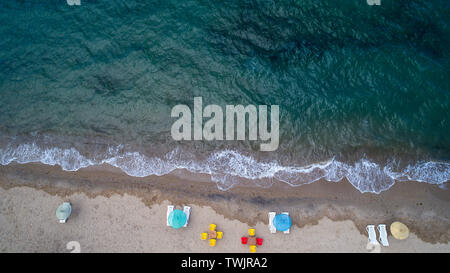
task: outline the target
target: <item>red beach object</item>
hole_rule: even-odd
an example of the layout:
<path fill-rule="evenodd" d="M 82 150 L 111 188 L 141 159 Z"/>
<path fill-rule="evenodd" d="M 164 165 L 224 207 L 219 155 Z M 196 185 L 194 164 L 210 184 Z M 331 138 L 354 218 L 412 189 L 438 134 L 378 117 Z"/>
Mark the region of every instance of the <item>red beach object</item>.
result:
<path fill-rule="evenodd" d="M 261 246 L 263 242 L 263 239 L 261 238 L 257 238 L 256 241 L 257 245 Z"/>
<path fill-rule="evenodd" d="M 243 244 L 247 244 L 248 238 L 246 237 L 241 237 L 241 243 Z"/>

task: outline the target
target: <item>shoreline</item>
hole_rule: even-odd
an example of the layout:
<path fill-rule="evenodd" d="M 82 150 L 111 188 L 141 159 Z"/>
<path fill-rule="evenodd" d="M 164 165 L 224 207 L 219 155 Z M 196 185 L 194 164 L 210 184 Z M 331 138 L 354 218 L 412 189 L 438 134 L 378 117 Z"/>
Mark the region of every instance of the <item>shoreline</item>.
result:
<path fill-rule="evenodd" d="M 88 168 L 113 169 L 117 169 L 133 177 L 163 176 L 186 170 L 188 175 L 207 174 L 222 190 L 227 190 L 238 185 L 242 180 L 257 181 L 258 186 L 264 187 L 273 180 L 277 180 L 294 187 L 312 183 L 322 179 L 331 182 L 346 180 L 362 193 L 379 193 L 388 190 L 397 182 L 404 182 L 415 181 L 440 185 L 450 182 L 450 162 L 428 159 L 411 159 L 397 161 L 398 157 L 383 160 L 377 156 L 366 157 L 366 152 L 353 153 L 350 161 L 334 158 L 318 158 L 312 162 L 299 164 L 290 161 L 281 163 L 280 158 L 260 158 L 260 155 L 243 153 L 236 150 L 222 149 L 218 151 L 212 151 L 199 155 L 194 152 L 182 151 L 175 149 L 161 153 L 157 148 L 151 147 L 152 154 L 129 151 L 125 151 L 122 145 L 112 146 L 81 142 L 83 146 L 94 145 L 87 151 L 81 152 L 82 148 L 75 145 L 64 148 L 46 144 L 41 147 L 37 142 L 16 144 L 16 148 L 9 147 L 9 140 L 2 144 L 0 137 L 1 165 L 20 164 L 32 164 L 59 165 L 63 170 L 72 172 Z"/>
<path fill-rule="evenodd" d="M 403 221 L 417 237 L 424 242 L 434 244 L 439 243 L 448 244 L 450 237 L 450 196 L 447 191 L 433 185 L 416 182 L 397 183 L 389 190 L 379 194 L 361 193 L 347 181 L 333 182 L 322 181 L 297 187 L 291 187 L 283 183 L 278 183 L 267 189 L 241 185 L 223 192 L 205 175 L 187 176 L 181 171 L 159 177 L 153 176 L 141 178 L 128 176 L 115 167 L 109 166 L 90 167 L 74 172 L 63 171 L 59 166 L 50 166 L 37 163 L 0 166 L 0 187 L 6 190 L 23 186 L 30 187 L 61 198 L 82 193 L 91 198 L 131 195 L 141 200 L 144 205 L 150 208 L 167 200 L 176 205 L 186 204 L 211 207 L 214 211 L 230 221 L 236 220 L 251 226 L 260 223 L 268 224 L 267 211 L 289 211 L 295 228 L 303 228 L 309 225 L 317 225 L 321 220 L 326 218 L 332 221 L 352 221 L 361 236 L 366 236 L 365 226 L 369 224 L 378 224 L 383 223 L 389 225 L 394 221 Z"/>

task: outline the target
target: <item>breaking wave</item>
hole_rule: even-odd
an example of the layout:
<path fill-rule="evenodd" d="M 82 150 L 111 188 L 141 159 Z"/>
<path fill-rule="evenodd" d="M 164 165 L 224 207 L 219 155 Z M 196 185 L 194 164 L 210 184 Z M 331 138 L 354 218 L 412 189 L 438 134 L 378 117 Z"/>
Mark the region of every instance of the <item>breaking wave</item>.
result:
<path fill-rule="evenodd" d="M 201 160 L 196 160 L 189 154 L 176 149 L 160 157 L 149 157 L 138 152 L 121 152 L 120 146 L 109 147 L 103 157 L 94 159 L 84 156 L 75 148 L 62 149 L 57 147 L 47 148 L 42 148 L 34 144 L 21 144 L 15 147 L 9 146 L 0 150 L 0 164 L 5 165 L 15 162 L 22 164 L 34 162 L 38 162 L 48 165 L 60 165 L 64 171 L 75 171 L 89 166 L 107 164 L 117 167 L 130 176 L 143 177 L 153 175 L 162 176 L 178 169 L 184 169 L 194 173 L 209 174 L 220 190 L 225 191 L 236 185 L 243 178 L 252 180 L 257 186 L 270 187 L 275 179 L 288 184 L 293 187 L 312 183 L 321 179 L 331 182 L 339 182 L 345 177 L 352 185 L 362 193 L 369 192 L 377 194 L 390 188 L 396 181 L 416 181 L 440 185 L 450 180 L 450 164 L 443 162 L 419 162 L 405 167 L 399 170 L 394 160 L 383 166 L 366 159 L 362 159 L 352 164 L 344 163 L 334 159 L 305 166 L 284 166 L 275 161 L 267 162 L 257 161 L 251 156 L 244 155 L 234 150 L 225 150 L 211 153 Z"/>

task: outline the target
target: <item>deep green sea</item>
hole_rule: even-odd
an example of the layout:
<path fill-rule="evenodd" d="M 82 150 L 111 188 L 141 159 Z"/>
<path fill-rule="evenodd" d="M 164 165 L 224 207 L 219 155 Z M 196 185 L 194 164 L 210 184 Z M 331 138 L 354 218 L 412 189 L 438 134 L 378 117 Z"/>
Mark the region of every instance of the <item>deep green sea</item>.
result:
<path fill-rule="evenodd" d="M 450 1 L 381 0 L 381 5 L 368 5 L 366 0 L 228 1 L 209 1 L 81 0 L 81 5 L 70 6 L 63 0 L 1 0 L 0 5 L 0 164 L 36 162 L 61 166 L 64 170 L 72 171 L 92 165 L 108 163 L 133 176 L 163 175 L 178 169 L 210 174 L 220 189 L 227 190 L 244 178 L 254 180 L 256 186 L 270 186 L 274 179 L 296 186 L 325 179 L 331 182 L 341 181 L 344 177 L 360 191 L 378 193 L 388 189 L 396 182 L 419 181 L 444 186 L 450 179 Z M 272 152 L 260 152 L 260 141 L 174 141 L 170 133 L 175 119 L 171 117 L 171 109 L 180 103 L 193 107 L 194 97 L 202 97 L 204 105 L 279 105 L 279 148 Z"/>

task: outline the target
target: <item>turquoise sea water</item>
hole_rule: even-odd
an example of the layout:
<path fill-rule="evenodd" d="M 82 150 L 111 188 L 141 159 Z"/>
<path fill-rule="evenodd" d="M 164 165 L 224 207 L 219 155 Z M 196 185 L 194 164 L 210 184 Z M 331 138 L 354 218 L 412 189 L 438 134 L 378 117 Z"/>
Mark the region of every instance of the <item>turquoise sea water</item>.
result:
<path fill-rule="evenodd" d="M 194 172 L 209 173 L 221 189 L 227 189 L 243 178 L 255 179 L 257 185 L 268 186 L 274 178 L 294 186 L 310 183 L 322 178 L 335 183 L 345 177 L 361 192 L 382 192 L 398 181 L 414 180 L 441 185 L 450 179 L 450 1 L 382 0 L 381 6 L 368 6 L 365 0 L 319 1 L 195 1 L 81 0 L 81 6 L 70 6 L 64 1 L 0 1 L 0 164 L 35 162 L 60 165 L 70 171 L 91 165 L 109 163 L 134 176 L 162 175 L 181 168 Z M 194 96 L 202 96 L 204 105 L 280 105 L 280 147 L 274 152 L 260 152 L 258 141 L 173 141 L 169 131 L 175 119 L 169 117 L 172 107 L 179 104 L 193 105 Z"/>

